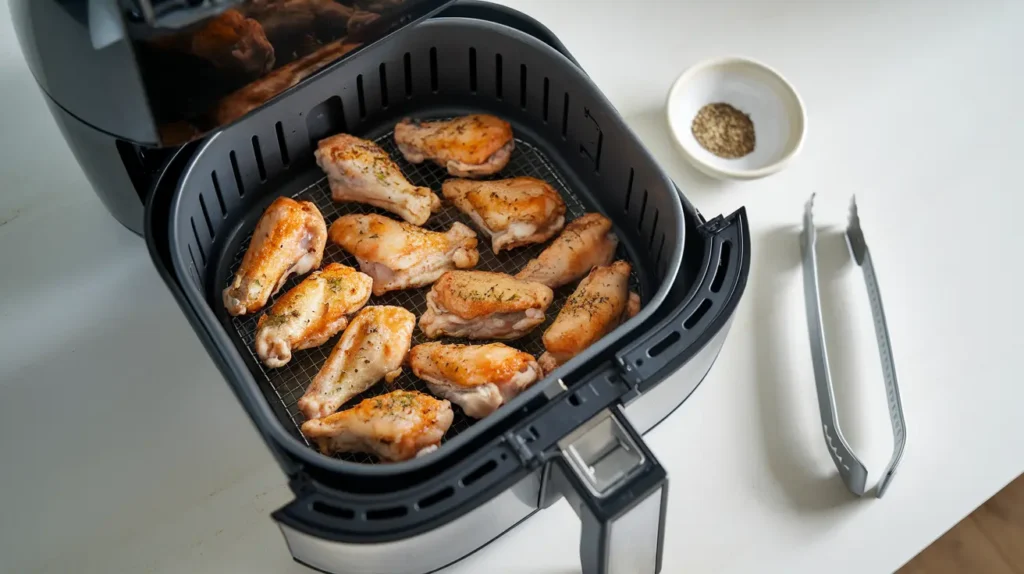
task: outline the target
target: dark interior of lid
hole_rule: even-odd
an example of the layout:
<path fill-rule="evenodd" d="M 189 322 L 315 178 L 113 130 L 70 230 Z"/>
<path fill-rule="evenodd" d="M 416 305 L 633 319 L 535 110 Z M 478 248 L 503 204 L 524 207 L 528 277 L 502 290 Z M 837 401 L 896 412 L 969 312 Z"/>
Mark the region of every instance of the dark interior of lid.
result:
<path fill-rule="evenodd" d="M 429 15 L 451 1 L 447 0 L 246 0 L 234 4 L 213 16 L 185 27 L 158 34 L 133 33 L 133 41 L 150 105 L 164 145 L 179 145 L 233 122 L 331 64 Z"/>

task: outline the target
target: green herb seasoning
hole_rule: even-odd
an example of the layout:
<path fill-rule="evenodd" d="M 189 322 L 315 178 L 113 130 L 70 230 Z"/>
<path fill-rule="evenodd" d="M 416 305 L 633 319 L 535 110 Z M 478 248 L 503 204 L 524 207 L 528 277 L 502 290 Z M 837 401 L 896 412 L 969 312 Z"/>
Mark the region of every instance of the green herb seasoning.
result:
<path fill-rule="evenodd" d="M 747 114 L 726 103 L 712 103 L 701 108 L 693 120 L 691 130 L 695 138 L 702 147 L 716 156 L 728 159 L 734 159 L 746 156 L 754 150 L 756 141 L 753 122 Z"/>

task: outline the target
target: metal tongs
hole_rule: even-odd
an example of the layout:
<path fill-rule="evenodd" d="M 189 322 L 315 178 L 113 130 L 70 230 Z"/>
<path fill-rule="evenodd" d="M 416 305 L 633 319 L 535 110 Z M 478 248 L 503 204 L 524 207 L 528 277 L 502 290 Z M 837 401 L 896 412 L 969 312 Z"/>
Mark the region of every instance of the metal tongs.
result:
<path fill-rule="evenodd" d="M 814 193 L 805 205 L 804 227 L 801 237 L 807 319 L 819 406 L 825 440 L 841 477 L 849 490 L 857 496 L 864 496 L 866 488 L 867 469 L 851 450 L 841 431 L 836 411 L 833 387 L 829 369 L 820 303 L 816 250 L 816 233 L 813 222 L 813 209 Z M 905 424 L 892 350 L 879 289 L 870 254 L 860 225 L 855 198 L 852 198 L 846 240 L 853 259 L 863 269 L 881 362 L 894 440 L 893 454 L 876 488 L 876 497 L 881 498 L 889 485 L 902 456 L 906 441 Z"/>

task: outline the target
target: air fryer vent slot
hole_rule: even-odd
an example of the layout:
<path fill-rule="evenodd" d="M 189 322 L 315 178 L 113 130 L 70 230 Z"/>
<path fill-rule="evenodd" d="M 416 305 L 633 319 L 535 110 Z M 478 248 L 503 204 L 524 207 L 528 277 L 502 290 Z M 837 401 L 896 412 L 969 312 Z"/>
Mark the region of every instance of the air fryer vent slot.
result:
<path fill-rule="evenodd" d="M 666 236 L 664 232 L 663 232 L 660 240 L 659 245 L 655 259 L 658 270 L 659 276 L 663 276 L 665 271 L 664 271 L 666 264 L 662 257 L 665 244 L 666 240 Z"/>
<path fill-rule="evenodd" d="M 710 286 L 710 291 L 717 294 L 721 289 L 726 277 L 728 270 L 728 265 L 731 249 L 731 242 L 725 241 L 722 245 L 717 267 L 716 268 L 714 278 Z"/>
<path fill-rule="evenodd" d="M 411 98 L 413 93 L 412 69 L 411 64 L 411 53 L 405 52 L 403 59 L 405 92 L 406 98 Z"/>
<path fill-rule="evenodd" d="M 438 91 L 438 79 L 437 56 L 437 51 L 436 47 L 432 47 L 429 52 L 430 78 L 431 91 L 436 94 Z"/>
<path fill-rule="evenodd" d="M 245 191 L 235 151 L 233 150 L 229 152 L 229 159 L 236 185 L 236 187 L 239 197 L 244 197 Z"/>
<path fill-rule="evenodd" d="M 387 507 L 389 508 L 368 510 L 366 513 L 366 519 L 370 521 L 379 520 L 384 520 L 402 517 L 408 514 L 408 508 L 404 506 Z"/>
<path fill-rule="evenodd" d="M 564 95 L 563 104 L 562 120 L 562 124 L 561 133 L 563 140 L 567 138 L 569 123 L 568 124 L 569 116 L 569 103 L 570 99 L 567 91 Z"/>
<path fill-rule="evenodd" d="M 705 315 L 712 307 L 712 303 L 710 299 L 704 299 L 689 317 L 684 321 L 683 326 L 686 329 L 692 329 Z"/>
<path fill-rule="evenodd" d="M 312 507 L 315 512 L 336 518 L 350 520 L 355 518 L 355 512 L 351 509 L 337 506 L 320 501 L 314 501 Z"/>
<path fill-rule="evenodd" d="M 199 199 L 201 210 L 203 214 L 207 227 L 211 239 L 215 237 L 215 230 L 212 222 L 210 218 L 208 208 L 207 208 L 204 195 L 200 194 Z"/>
<path fill-rule="evenodd" d="M 194 218 L 190 218 L 191 225 L 193 233 L 195 240 L 195 244 L 199 251 L 200 256 L 203 267 L 205 268 L 207 261 L 205 252 L 202 246 L 202 242 L 196 227 Z"/>
<path fill-rule="evenodd" d="M 654 218 L 652 224 L 649 241 L 648 242 L 648 249 L 651 249 L 653 247 L 654 239 L 657 233 L 660 214 L 660 211 L 655 207 L 654 214 Z"/>
<path fill-rule="evenodd" d="M 221 213 L 221 218 L 227 217 L 228 210 L 227 210 L 220 185 L 217 176 L 216 171 L 211 171 L 211 178 L 214 191 L 217 198 Z"/>
<path fill-rule="evenodd" d="M 502 78 L 503 74 L 502 65 L 502 58 L 501 54 L 495 54 L 495 95 L 498 100 L 503 100 L 503 91 Z"/>
<path fill-rule="evenodd" d="M 258 173 L 261 181 L 266 181 L 267 177 L 267 172 L 264 163 L 264 159 L 261 150 L 258 136 L 253 135 L 251 139 L 252 145 Z"/>
<path fill-rule="evenodd" d="M 548 77 L 545 77 L 543 84 L 542 111 L 542 120 L 545 124 L 548 122 L 549 114 L 549 99 L 550 81 Z"/>
<path fill-rule="evenodd" d="M 366 118 L 366 107 L 363 83 L 363 77 L 360 73 L 357 77 L 356 85 L 357 91 L 358 106 L 359 116 L 361 120 Z"/>
<path fill-rule="evenodd" d="M 288 148 L 282 124 L 281 122 L 276 122 L 275 127 L 281 158 L 282 166 L 287 167 L 290 163 Z"/>
<path fill-rule="evenodd" d="M 672 331 L 660 341 L 651 347 L 648 352 L 649 357 L 654 358 L 661 354 L 672 345 L 679 341 L 681 337 L 680 331 Z"/>
<path fill-rule="evenodd" d="M 386 65 L 382 62 L 379 67 L 380 97 L 381 105 L 382 109 L 387 109 L 389 104 L 388 95 L 387 78 Z"/>
<path fill-rule="evenodd" d="M 625 196 L 624 212 L 628 214 L 630 206 L 632 194 L 635 171 L 634 168 L 630 167 L 629 174 Z"/>
<path fill-rule="evenodd" d="M 491 459 L 478 467 L 467 475 L 461 480 L 461 484 L 465 487 L 468 487 L 488 474 L 497 468 L 498 464 L 495 460 Z"/>
<path fill-rule="evenodd" d="M 476 49 L 471 47 L 469 50 L 469 81 L 470 91 L 473 95 L 477 93 L 477 56 Z"/>
<path fill-rule="evenodd" d="M 527 68 L 525 64 L 520 64 L 520 105 L 521 109 L 525 110 L 527 106 Z"/>
<path fill-rule="evenodd" d="M 198 279 L 195 275 L 198 271 L 199 267 L 196 263 L 195 257 L 191 245 L 189 245 L 188 248 L 189 253 L 192 266 L 191 265 L 191 270 L 193 274 L 193 278 L 198 285 Z"/>
<path fill-rule="evenodd" d="M 637 223 L 637 230 L 640 231 L 642 227 L 646 214 L 646 209 L 649 195 L 647 190 L 645 188 L 643 195 L 642 201 L 640 209 L 640 216 Z"/>
<path fill-rule="evenodd" d="M 433 494 L 422 499 L 417 503 L 417 507 L 421 509 L 428 508 L 451 497 L 455 492 L 454 488 L 449 486 Z"/>

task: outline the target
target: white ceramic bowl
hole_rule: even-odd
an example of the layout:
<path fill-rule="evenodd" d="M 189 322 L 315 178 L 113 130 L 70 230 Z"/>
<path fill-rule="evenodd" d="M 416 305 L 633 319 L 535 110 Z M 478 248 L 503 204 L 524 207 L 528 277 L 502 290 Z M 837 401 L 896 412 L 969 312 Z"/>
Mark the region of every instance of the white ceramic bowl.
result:
<path fill-rule="evenodd" d="M 673 138 L 684 156 L 700 171 L 714 178 L 748 180 L 767 176 L 784 168 L 800 152 L 806 129 L 806 119 L 803 104 L 795 89 L 777 72 L 764 64 L 742 57 L 726 57 L 704 61 L 686 70 L 676 81 L 670 90 L 667 102 L 667 119 Z M 718 102 L 727 103 L 750 116 L 755 130 L 755 148 L 749 155 L 735 159 L 721 158 L 704 149 L 695 138 L 691 128 L 693 119 L 704 105 Z"/>

